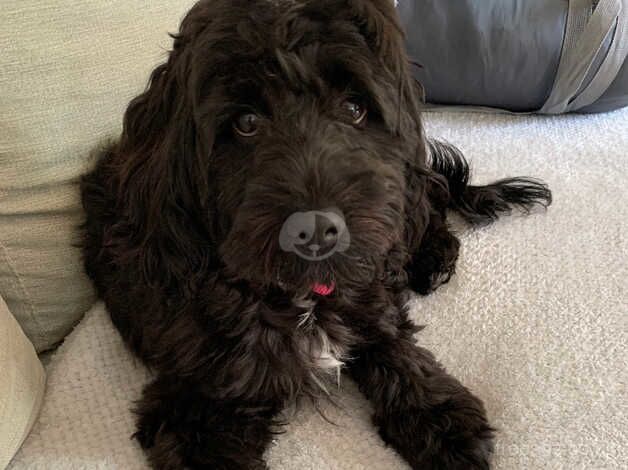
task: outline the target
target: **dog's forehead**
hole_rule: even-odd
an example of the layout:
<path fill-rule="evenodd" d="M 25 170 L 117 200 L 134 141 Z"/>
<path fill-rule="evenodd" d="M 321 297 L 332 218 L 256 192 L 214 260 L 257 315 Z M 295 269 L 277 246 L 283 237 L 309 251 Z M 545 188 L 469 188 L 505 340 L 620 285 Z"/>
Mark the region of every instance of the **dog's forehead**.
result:
<path fill-rule="evenodd" d="M 212 18 L 206 10 L 208 25 L 195 48 L 200 70 L 196 79 L 207 105 L 231 110 L 233 106 L 249 106 L 266 113 L 274 113 L 288 122 L 302 125 L 305 121 L 294 120 L 295 115 L 304 119 L 323 110 L 332 109 L 348 95 L 356 95 L 366 102 L 390 129 L 397 125 L 399 110 L 395 105 L 399 81 L 397 71 L 387 63 L 387 58 L 397 53 L 388 37 L 397 34 L 397 30 L 386 15 L 378 15 L 371 24 L 363 15 L 376 14 L 383 7 L 360 9 L 359 4 L 370 0 L 250 0 L 250 4 L 240 0 L 218 11 Z M 383 44 L 388 44 L 383 52 L 379 47 Z"/>
<path fill-rule="evenodd" d="M 282 93 L 294 89 L 307 89 L 312 85 L 320 91 L 320 84 L 328 79 L 332 69 L 337 73 L 342 69 L 345 78 L 362 74 L 365 68 L 376 67 L 372 51 L 364 39 L 350 15 L 338 15 L 337 23 L 327 13 L 318 15 L 310 9 L 302 10 L 303 5 L 313 5 L 318 7 L 316 0 L 258 0 L 257 5 L 269 4 L 278 7 L 253 15 L 248 14 L 234 22 L 235 27 L 229 30 L 231 44 L 229 54 L 215 55 L 218 64 L 212 63 L 211 70 L 229 70 L 229 74 L 224 74 L 228 89 L 241 91 L 240 82 L 245 84 L 245 94 L 255 94 L 262 86 L 269 90 L 276 86 Z M 295 21 L 302 13 L 305 21 Z M 249 86 L 257 80 L 257 86 Z"/>

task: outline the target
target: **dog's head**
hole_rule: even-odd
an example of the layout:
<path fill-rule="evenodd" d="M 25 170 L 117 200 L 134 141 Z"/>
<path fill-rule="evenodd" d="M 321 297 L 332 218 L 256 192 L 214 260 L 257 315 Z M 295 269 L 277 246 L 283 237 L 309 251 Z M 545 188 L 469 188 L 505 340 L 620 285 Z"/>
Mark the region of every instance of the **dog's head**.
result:
<path fill-rule="evenodd" d="M 421 188 L 408 177 L 424 164 L 424 146 L 419 113 L 420 92 L 410 74 L 393 0 L 212 0 L 199 2 L 184 19 L 168 61 L 154 70 L 149 89 L 130 104 L 126 117 L 120 153 L 134 156 L 123 161 L 124 187 L 131 205 L 143 214 L 145 239 L 155 238 L 181 274 L 221 265 L 229 274 L 259 288 L 277 286 L 295 293 L 312 290 L 324 295 L 334 289 L 354 290 L 384 275 L 386 255 L 391 249 L 402 250 L 418 231 L 415 211 Z"/>

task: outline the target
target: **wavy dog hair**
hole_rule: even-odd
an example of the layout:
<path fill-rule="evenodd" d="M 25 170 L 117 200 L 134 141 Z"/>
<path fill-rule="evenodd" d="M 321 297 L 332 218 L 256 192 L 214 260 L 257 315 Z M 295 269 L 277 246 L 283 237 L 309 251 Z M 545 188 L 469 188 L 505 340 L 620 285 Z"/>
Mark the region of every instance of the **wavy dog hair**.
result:
<path fill-rule="evenodd" d="M 372 402 L 379 434 L 415 468 L 488 469 L 493 433 L 480 400 L 448 374 L 429 352 L 415 344 L 416 327 L 409 321 L 405 307 L 409 289 L 426 295 L 453 274 L 459 243 L 446 224 L 446 209 L 456 210 L 471 224 L 486 223 L 517 206 L 525 210 L 552 200 L 544 184 L 528 178 L 512 178 L 481 187 L 469 185 L 469 167 L 456 148 L 424 138 L 420 115 L 422 90 L 412 77 L 393 3 L 389 0 L 200 0 L 184 18 L 167 61 L 153 70 L 147 90 L 128 104 L 121 137 L 98 150 L 96 168 L 82 178 L 81 192 L 86 218 L 83 228 L 85 267 L 128 346 L 155 374 L 137 405 L 137 438 L 155 469 L 199 468 L 224 469 L 264 468 L 263 451 L 280 426 L 282 408 L 299 397 L 326 398 L 331 371 L 346 370 Z M 278 239 L 283 222 L 295 212 L 330 208 L 341 214 L 352 239 L 346 250 L 319 261 L 308 261 L 281 249 Z M 332 294 L 319 295 L 311 286 L 324 284 Z"/>

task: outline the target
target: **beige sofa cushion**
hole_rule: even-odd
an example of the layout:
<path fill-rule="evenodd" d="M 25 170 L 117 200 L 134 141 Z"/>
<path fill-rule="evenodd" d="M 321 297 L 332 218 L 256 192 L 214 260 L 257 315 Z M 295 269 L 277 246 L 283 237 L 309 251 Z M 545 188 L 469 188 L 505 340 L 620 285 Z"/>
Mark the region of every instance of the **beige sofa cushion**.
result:
<path fill-rule="evenodd" d="M 31 343 L 22 331 L 19 325 L 9 311 L 4 301 L 0 298 L 0 469 L 5 468 L 19 448 L 26 437 L 35 421 L 41 405 L 45 386 L 45 377 L 44 370 Z"/>
<path fill-rule="evenodd" d="M 81 216 L 76 182 L 79 175 L 87 169 L 89 151 L 98 142 L 119 132 L 125 107 L 128 101 L 144 87 L 151 69 L 164 58 L 171 41 L 166 33 L 176 31 L 180 18 L 194 2 L 173 0 L 131 2 L 127 0 L 77 0 L 4 0 L 0 12 L 0 152 L 0 293 L 38 351 L 53 347 L 67 334 L 94 301 L 94 293 L 82 269 L 79 250 L 73 246 Z"/>

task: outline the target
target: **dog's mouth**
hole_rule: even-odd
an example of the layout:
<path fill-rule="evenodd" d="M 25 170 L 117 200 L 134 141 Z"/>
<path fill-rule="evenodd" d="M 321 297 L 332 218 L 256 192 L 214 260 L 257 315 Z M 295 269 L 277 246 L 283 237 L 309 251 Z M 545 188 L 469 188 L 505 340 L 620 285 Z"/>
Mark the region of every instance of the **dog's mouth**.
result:
<path fill-rule="evenodd" d="M 313 283 L 311 287 L 312 292 L 318 295 L 325 297 L 330 295 L 334 292 L 335 288 L 335 282 L 332 282 L 328 284 L 320 283 Z"/>
<path fill-rule="evenodd" d="M 324 297 L 331 296 L 336 290 L 336 283 L 334 280 L 322 281 L 313 281 L 309 284 L 306 284 L 307 287 L 298 287 L 289 283 L 278 277 L 277 284 L 283 291 L 294 291 L 299 292 L 303 295 L 307 295 L 309 293 Z"/>

